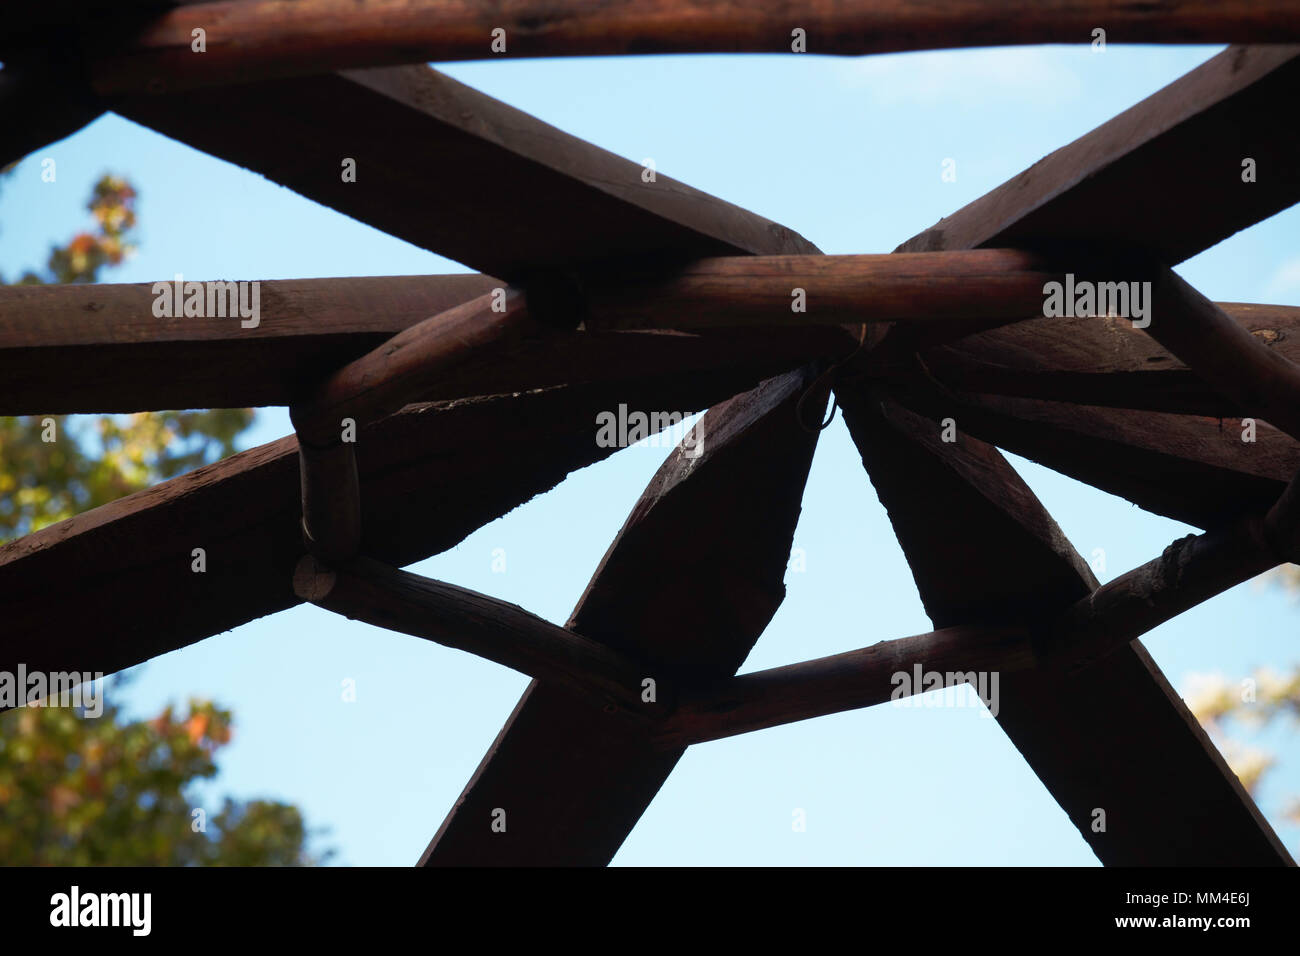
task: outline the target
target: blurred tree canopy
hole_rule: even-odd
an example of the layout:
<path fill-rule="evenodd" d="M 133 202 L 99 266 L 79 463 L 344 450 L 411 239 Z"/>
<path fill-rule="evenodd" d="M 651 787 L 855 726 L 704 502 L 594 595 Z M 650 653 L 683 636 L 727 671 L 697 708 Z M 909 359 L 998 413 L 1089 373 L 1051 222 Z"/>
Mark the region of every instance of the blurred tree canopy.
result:
<path fill-rule="evenodd" d="M 310 834 L 297 807 L 265 800 L 237 802 L 227 797 L 214 811 L 194 806 L 185 791 L 194 781 L 216 775 L 215 754 L 231 740 L 231 714 L 209 702 L 191 700 L 185 712 L 177 714 L 169 707 L 153 720 L 124 721 L 115 706 L 105 704 L 102 715 L 92 718 L 68 707 L 24 707 L 0 715 L 0 861 L 7 865 L 313 865 L 329 859 L 330 851 L 313 857 L 306 846 Z"/>
<path fill-rule="evenodd" d="M 116 707 L 105 703 L 102 714 L 90 718 L 83 708 L 23 707 L 0 714 L 0 863 L 8 865 L 313 865 L 332 855 L 308 853 L 309 831 L 297 807 L 273 801 L 237 802 L 227 797 L 213 812 L 194 806 L 184 792 L 196 781 L 216 775 L 215 753 L 231 740 L 231 714 L 206 701 L 192 700 L 182 715 L 169 708 L 152 720 L 127 721 Z M 252 423 L 252 409 L 147 412 L 129 415 L 0 417 L 0 542 L 23 535 L 235 452 L 235 438 Z M 28 271 L 18 279 L 19 284 L 96 282 L 102 269 L 119 264 L 132 252 L 136 192 L 126 180 L 106 174 L 95 184 L 88 207 L 95 225 L 49 253 L 44 274 Z"/>

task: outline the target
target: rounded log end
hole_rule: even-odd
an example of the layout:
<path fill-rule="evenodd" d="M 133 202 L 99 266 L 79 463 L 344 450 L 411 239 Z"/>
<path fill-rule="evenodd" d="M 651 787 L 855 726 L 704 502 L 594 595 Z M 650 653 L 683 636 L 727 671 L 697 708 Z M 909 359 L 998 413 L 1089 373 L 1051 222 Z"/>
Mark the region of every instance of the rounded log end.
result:
<path fill-rule="evenodd" d="M 315 556 L 308 554 L 302 557 L 296 565 L 293 577 L 294 593 L 303 600 L 314 603 L 325 598 L 332 590 L 336 581 L 336 575 Z"/>

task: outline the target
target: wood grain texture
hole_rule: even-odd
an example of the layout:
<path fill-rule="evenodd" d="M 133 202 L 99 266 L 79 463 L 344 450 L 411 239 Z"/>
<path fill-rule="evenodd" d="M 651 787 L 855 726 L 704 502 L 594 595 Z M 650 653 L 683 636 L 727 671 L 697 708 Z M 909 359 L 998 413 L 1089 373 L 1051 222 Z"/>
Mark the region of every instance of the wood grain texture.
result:
<path fill-rule="evenodd" d="M 606 555 L 566 626 L 574 631 L 642 661 L 650 668 L 648 676 L 685 686 L 735 673 L 784 597 L 783 576 L 816 438 L 796 421 L 794 408 L 812 380 L 811 371 L 784 375 L 712 409 L 695 427 L 704 440 L 703 452 L 692 458 L 679 449 L 653 478 Z M 681 756 L 682 749 L 659 751 L 644 734 L 632 734 L 571 694 L 533 682 L 421 859 L 421 865 L 603 865 L 609 862 Z M 505 808 L 509 825 L 505 834 L 490 831 L 492 810 Z"/>
<path fill-rule="evenodd" d="M 1106 28 L 1108 42 L 1169 43 L 1280 42 L 1300 40 L 1300 5 L 1292 0 L 1054 0 L 1016 8 L 994 0 L 855 0 L 851 2 L 771 0 L 743 3 L 732 0 L 617 0 L 594 5 L 567 0 L 507 0 L 487 6 L 462 0 L 215 0 L 160 16 L 143 28 L 113 31 L 123 36 L 93 65 L 97 86 L 104 93 L 166 89 L 354 67 L 506 57 L 728 52 L 790 53 L 794 28 L 804 29 L 808 53 L 855 55 L 921 49 L 1037 43 L 1090 43 L 1096 27 Z M 201 59 L 191 52 L 191 29 L 204 26 L 209 35 L 207 53 Z M 494 29 L 503 30 L 504 48 L 492 45 Z"/>
<path fill-rule="evenodd" d="M 997 720 L 1099 858 L 1107 865 L 1281 865 L 1292 861 L 1257 808 L 1138 641 L 1074 675 L 1045 669 L 1002 674 Z M 956 442 L 944 442 L 937 425 L 898 407 L 881 394 L 856 391 L 839 393 L 845 420 L 907 556 L 928 615 L 938 628 L 963 624 L 1040 627 L 1098 588 L 1093 574 L 1017 474 L 994 449 L 962 433 Z M 1093 831 L 1094 810 L 1106 811 L 1106 832 Z"/>
<path fill-rule="evenodd" d="M 583 288 L 589 328 L 672 328 L 690 330 L 713 327 L 843 325 L 888 321 L 923 322 L 997 319 L 1010 322 L 1042 314 L 1043 285 L 1059 275 L 1050 260 L 1019 250 L 986 250 L 913 254 L 745 256 L 700 259 L 669 270 L 617 269 L 588 278 Z"/>

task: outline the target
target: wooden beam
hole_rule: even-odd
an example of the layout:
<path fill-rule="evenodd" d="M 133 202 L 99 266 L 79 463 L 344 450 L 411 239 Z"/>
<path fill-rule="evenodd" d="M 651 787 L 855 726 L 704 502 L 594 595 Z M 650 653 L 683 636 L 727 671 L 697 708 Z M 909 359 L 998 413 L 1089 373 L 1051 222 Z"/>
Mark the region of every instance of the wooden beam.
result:
<path fill-rule="evenodd" d="M 1292 0 L 1188 0 L 1158 3 L 1062 0 L 1013 9 L 995 0 L 953 0 L 940 7 L 918 0 L 741 4 L 733 0 L 687 3 L 682 0 L 616 0 L 595 8 L 568 0 L 508 0 L 488 8 L 463 0 L 297 0 L 216 0 L 165 14 L 143 28 L 110 31 L 117 40 L 94 64 L 97 88 L 105 94 L 238 82 L 275 75 L 435 61 L 615 54 L 744 52 L 788 53 L 795 49 L 794 29 L 803 29 L 806 52 L 851 55 L 925 49 L 1034 43 L 1090 43 L 1097 26 L 1106 29 L 1108 42 L 1161 43 L 1283 42 L 1300 40 L 1300 5 Z M 207 30 L 207 53 L 201 58 L 193 55 L 193 28 Z"/>
<path fill-rule="evenodd" d="M 211 154 L 249 168 L 301 194 L 388 233 L 502 279 L 523 284 L 539 273 L 564 272 L 621 259 L 683 261 L 709 255 L 816 253 L 817 249 L 792 231 L 659 174 L 647 183 L 641 166 L 578 139 L 423 66 L 357 71 L 173 95 L 130 97 L 114 106 L 124 116 Z M 344 158 L 356 160 L 356 182 L 343 182 L 341 171 Z"/>
<path fill-rule="evenodd" d="M 96 118 L 104 111 L 104 107 L 91 92 L 82 73 L 83 65 L 69 43 L 56 43 L 51 46 L 19 53 L 0 55 L 0 60 L 4 65 L 0 72 L 0 169 L 75 132 Z"/>
<path fill-rule="evenodd" d="M 11 415 L 290 405 L 328 375 L 427 318 L 505 285 L 501 280 L 481 275 L 445 275 L 260 281 L 260 316 L 255 328 L 236 317 L 153 316 L 154 283 L 0 287 L 0 414 Z M 772 372 L 856 348 L 856 339 L 836 327 L 769 327 L 761 335 L 689 334 L 585 330 L 561 337 L 542 325 L 535 337 L 471 361 L 422 389 L 419 400 L 432 401 L 644 376 L 675 368 L 685 372 L 766 367 Z"/>
<path fill-rule="evenodd" d="M 1106 657 L 1084 675 L 1045 671 L 1003 674 L 998 721 L 1101 860 L 1108 865 L 1280 865 L 1291 859 L 1209 739 L 1141 646 L 1136 642 Z M 959 432 L 955 442 L 945 442 L 936 425 L 895 405 L 879 393 L 845 389 L 838 394 L 845 419 L 911 565 L 924 605 L 935 625 L 1042 626 L 1097 588 L 1096 579 L 1022 480 L 994 449 Z M 1104 811 L 1105 830 L 1094 828 L 1098 810 Z M 998 561 L 988 561 L 988 548 L 997 548 Z"/>
<path fill-rule="evenodd" d="M 969 682 L 968 675 L 1033 668 L 1037 661 L 1026 629 L 1004 628 L 952 627 L 925 634 L 879 643 L 862 649 L 721 680 L 689 695 L 651 732 L 655 743 L 667 750 L 835 713 L 876 705 L 935 688 L 910 680 L 915 668 L 944 675 L 945 687 Z M 907 683 L 897 680 L 899 674 L 909 677 Z"/>
<path fill-rule="evenodd" d="M 665 711 L 671 702 L 668 686 L 662 688 L 663 695 L 654 703 L 642 701 L 643 666 L 600 643 L 553 624 L 514 605 L 483 594 L 412 574 L 362 556 L 342 566 L 328 566 L 307 555 L 296 565 L 293 582 L 297 597 L 349 618 L 432 641 L 481 656 L 591 701 L 604 712 L 645 724 Z"/>
<path fill-rule="evenodd" d="M 1225 396 L 1127 319 L 1058 317 L 1048 320 L 1046 328 L 1028 320 L 999 328 L 996 334 L 978 332 L 951 343 L 926 348 L 923 353 L 924 375 L 951 391 L 1210 417 L 1246 417 L 1240 404 Z M 1293 363 L 1300 362 L 1300 307 L 1238 303 L 1214 303 L 1218 308 L 1247 330 L 1257 342 Z M 866 356 L 865 374 L 901 384 L 914 384 L 921 371 L 913 350 L 901 351 L 881 346 Z"/>
<path fill-rule="evenodd" d="M 772 325 L 844 325 L 888 321 L 916 322 L 997 320 L 1008 322 L 1043 314 L 1043 285 L 1060 275 L 1047 258 L 1019 251 L 992 249 L 935 254 L 740 256 L 702 259 L 665 271 L 617 269 L 589 277 L 583 289 L 587 326 L 604 329 L 674 328 L 683 330 Z"/>
<path fill-rule="evenodd" d="M 1298 555 L 1282 555 L 1269 539 L 1263 517 L 1251 516 L 1202 535 L 1189 535 L 1171 544 L 1159 557 L 1116 578 L 1076 604 L 1048 628 L 1042 646 L 1046 655 L 1067 661 L 1070 667 L 1083 669 L 1131 640 L 1193 607 Z"/>
<path fill-rule="evenodd" d="M 937 423 L 952 417 L 959 430 L 1126 499 L 1149 511 L 1205 529 L 1215 528 L 1239 516 L 1268 509 L 1300 466 L 1300 443 L 1263 422 L 1243 425 L 1242 421 L 1094 407 L 910 387 L 892 392 L 900 401 Z"/>
<path fill-rule="evenodd" d="M 811 371 L 782 376 L 710 410 L 652 481 L 611 546 L 568 623 L 569 629 L 643 661 L 653 679 L 685 684 L 734 674 L 784 597 L 783 576 L 817 434 L 799 423 L 795 411 L 814 378 Z M 422 865 L 604 865 L 613 856 L 680 757 L 683 750 L 658 751 L 644 734 L 633 734 L 585 702 L 558 689 L 533 682 L 421 859 Z M 507 811 L 507 832 L 491 832 L 493 809 Z M 822 394 L 806 408 L 809 417 L 825 408 Z"/>
<path fill-rule="evenodd" d="M 1300 366 L 1268 346 L 1170 270 L 1157 270 L 1152 286 L 1149 323 L 1145 331 L 1227 397 L 1231 398 L 1247 415 L 1261 417 L 1294 438 L 1300 439 Z"/>
<path fill-rule="evenodd" d="M 534 331 L 537 323 L 526 308 L 522 293 L 513 289 L 498 289 L 434 315 L 402 332 L 325 378 L 303 401 L 294 404 L 291 411 L 300 442 L 317 445 L 338 443 L 342 420 L 349 417 L 358 429 L 377 422 L 420 398 L 432 384 L 482 352 L 490 353 L 514 346 L 528 333 Z"/>
<path fill-rule="evenodd" d="M 1108 250 L 1121 247 L 1171 266 L 1300 201 L 1300 177 L 1288 174 L 1300 161 L 1300 130 L 1275 121 L 1300 94 L 1300 46 L 1264 45 L 1232 47 L 1079 139 L 1045 157 L 1011 180 L 902 244 L 896 251 L 908 252 L 996 247 L 1047 247 L 1067 243 Z M 1256 181 L 1242 181 L 1244 159 L 1256 160 Z"/>
<path fill-rule="evenodd" d="M 6 595 L 6 626 L 0 638 L 0 670 L 23 662 L 33 669 L 113 672 L 298 603 L 291 584 L 294 566 L 303 553 L 297 443 L 290 437 L 228 458 L 0 546 L 0 592 Z M 700 410 L 752 384 L 758 373 L 741 371 L 682 374 L 670 371 L 614 385 L 596 384 L 410 408 L 358 434 L 357 453 L 363 498 L 364 553 L 397 567 L 451 548 L 473 530 L 559 483 L 568 473 L 613 453 L 596 444 L 596 415 L 625 403 L 636 409 Z M 205 549 L 206 572 L 193 572 L 194 548 Z M 77 600 L 67 600 L 68 581 L 77 581 Z"/>

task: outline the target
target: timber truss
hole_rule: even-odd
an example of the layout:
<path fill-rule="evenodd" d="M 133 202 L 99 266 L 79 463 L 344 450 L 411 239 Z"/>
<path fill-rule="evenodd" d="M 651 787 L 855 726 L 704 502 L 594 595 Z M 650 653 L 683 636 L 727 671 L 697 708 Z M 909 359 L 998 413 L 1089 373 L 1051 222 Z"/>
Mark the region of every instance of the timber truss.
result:
<path fill-rule="evenodd" d="M 771 3 L 624 2 L 393 0 L 168 3 L 52 0 L 6 11 L 0 46 L 0 165 L 74 131 L 107 108 L 482 274 L 264 282 L 259 327 L 219 318 L 154 318 L 149 284 L 0 289 L 0 413 L 7 415 L 289 405 L 296 433 L 31 534 L 0 549 L 6 624 L 0 666 L 114 672 L 306 600 L 361 620 L 473 652 L 535 678 L 421 859 L 422 864 L 606 864 L 690 744 L 889 700 L 897 671 L 1000 671 L 1000 725 L 1105 864 L 1289 864 L 1286 850 L 1137 638 L 1164 620 L 1299 554 L 1300 308 L 1207 302 L 1170 267 L 1300 200 L 1300 46 L 1300 3 L 1280 0 L 1155 3 L 1046 0 L 1029 8 L 980 0 Z M 594 147 L 439 74 L 424 61 L 513 56 L 790 49 L 801 31 L 812 54 L 1012 43 L 1087 42 L 1099 26 L 1116 42 L 1231 42 L 1237 45 L 885 255 L 827 256 L 794 232 Z M 899 538 L 936 631 L 814 661 L 734 676 L 784 596 L 783 577 L 817 432 L 832 391 Z M 640 497 L 564 628 L 490 597 L 397 570 L 433 554 L 611 452 L 594 441 L 596 414 L 619 406 L 702 410 L 703 452 L 675 451 Z M 1003 448 L 1202 530 L 1103 587 L 998 449 Z M 1043 316 L 1046 284 L 1149 281 L 1149 318 Z M 211 541 L 207 574 L 188 572 L 192 541 Z M 691 609 L 677 614 L 646 592 L 648 579 Z M 491 832 L 495 807 L 510 807 L 509 833 Z M 1258 419 L 1254 443 L 1224 418 Z M 342 158 L 355 158 L 358 181 L 342 182 Z"/>

